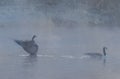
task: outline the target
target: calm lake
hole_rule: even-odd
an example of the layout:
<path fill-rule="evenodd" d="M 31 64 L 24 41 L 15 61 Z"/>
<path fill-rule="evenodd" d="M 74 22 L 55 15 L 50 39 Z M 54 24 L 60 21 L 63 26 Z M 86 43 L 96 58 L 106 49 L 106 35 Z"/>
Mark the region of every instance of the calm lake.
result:
<path fill-rule="evenodd" d="M 109 5 L 105 5 L 108 3 L 103 0 L 100 0 L 104 2 L 98 2 L 98 6 L 94 0 L 65 0 L 58 1 L 60 0 L 53 1 L 55 0 L 1 0 L 0 3 L 0 79 L 120 79 L 120 43 L 119 10 L 115 9 L 118 2 L 117 1 L 113 2 L 110 0 Z M 30 56 L 18 45 L 14 41 L 15 39 L 20 40 L 31 40 L 33 35 L 36 35 L 37 37 L 35 40 L 39 47 L 38 55 L 35 57 Z M 83 53 L 103 53 L 103 46 L 107 47 L 106 54 L 107 52 L 107 56 L 100 59 L 85 57 Z"/>

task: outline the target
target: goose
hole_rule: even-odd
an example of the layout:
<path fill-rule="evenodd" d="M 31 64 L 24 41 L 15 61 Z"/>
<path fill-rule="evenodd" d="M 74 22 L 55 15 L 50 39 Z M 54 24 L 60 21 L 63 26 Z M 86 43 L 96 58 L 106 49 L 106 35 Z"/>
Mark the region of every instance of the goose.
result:
<path fill-rule="evenodd" d="M 32 40 L 25 40 L 27 41 L 19 40 L 14 40 L 17 44 L 21 46 L 25 51 L 31 55 L 36 55 L 38 50 L 38 46 L 35 42 L 34 40 L 36 36 L 37 35 L 33 35 Z"/>
<path fill-rule="evenodd" d="M 103 47 L 103 54 L 99 53 L 85 53 L 86 56 L 93 58 L 101 58 L 106 56 L 107 55 L 106 52 L 107 47 Z"/>

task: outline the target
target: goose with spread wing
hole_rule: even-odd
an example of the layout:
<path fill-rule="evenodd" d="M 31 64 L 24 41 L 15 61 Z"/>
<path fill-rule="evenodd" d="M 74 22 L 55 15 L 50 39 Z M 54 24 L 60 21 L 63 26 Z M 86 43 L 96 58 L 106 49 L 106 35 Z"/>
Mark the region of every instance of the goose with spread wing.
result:
<path fill-rule="evenodd" d="M 27 41 L 19 40 L 14 40 L 17 44 L 21 46 L 25 51 L 31 55 L 37 55 L 38 50 L 38 46 L 35 42 L 34 40 L 36 36 L 37 35 L 33 35 L 32 40 L 25 40 Z"/>

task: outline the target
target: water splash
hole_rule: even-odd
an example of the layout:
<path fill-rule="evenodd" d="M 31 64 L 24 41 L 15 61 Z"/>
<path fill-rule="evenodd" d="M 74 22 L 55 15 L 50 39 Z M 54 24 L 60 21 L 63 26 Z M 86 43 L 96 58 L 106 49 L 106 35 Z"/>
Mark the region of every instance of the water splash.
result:
<path fill-rule="evenodd" d="M 51 55 L 37 55 L 37 57 L 41 57 L 52 58 L 59 58 L 63 59 L 61 58 L 72 59 L 78 59 L 91 58 L 88 56 L 80 56 L 76 57 L 78 56 L 66 55 L 59 56 Z M 24 57 L 30 56 L 28 55 L 18 55 Z"/>

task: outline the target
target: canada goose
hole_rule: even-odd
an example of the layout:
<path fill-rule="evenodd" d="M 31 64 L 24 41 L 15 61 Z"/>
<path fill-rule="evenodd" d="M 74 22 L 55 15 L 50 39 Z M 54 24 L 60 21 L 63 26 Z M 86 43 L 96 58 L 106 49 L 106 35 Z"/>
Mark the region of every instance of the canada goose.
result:
<path fill-rule="evenodd" d="M 25 40 L 27 41 L 20 40 L 14 40 L 17 44 L 21 46 L 25 51 L 31 55 L 36 55 L 38 50 L 38 46 L 35 42 L 34 39 L 36 36 L 37 35 L 33 35 L 32 40 Z"/>
<path fill-rule="evenodd" d="M 105 57 L 106 55 L 106 51 L 107 47 L 103 47 L 103 54 L 99 53 L 86 53 L 84 54 L 90 57 L 97 58 Z"/>

